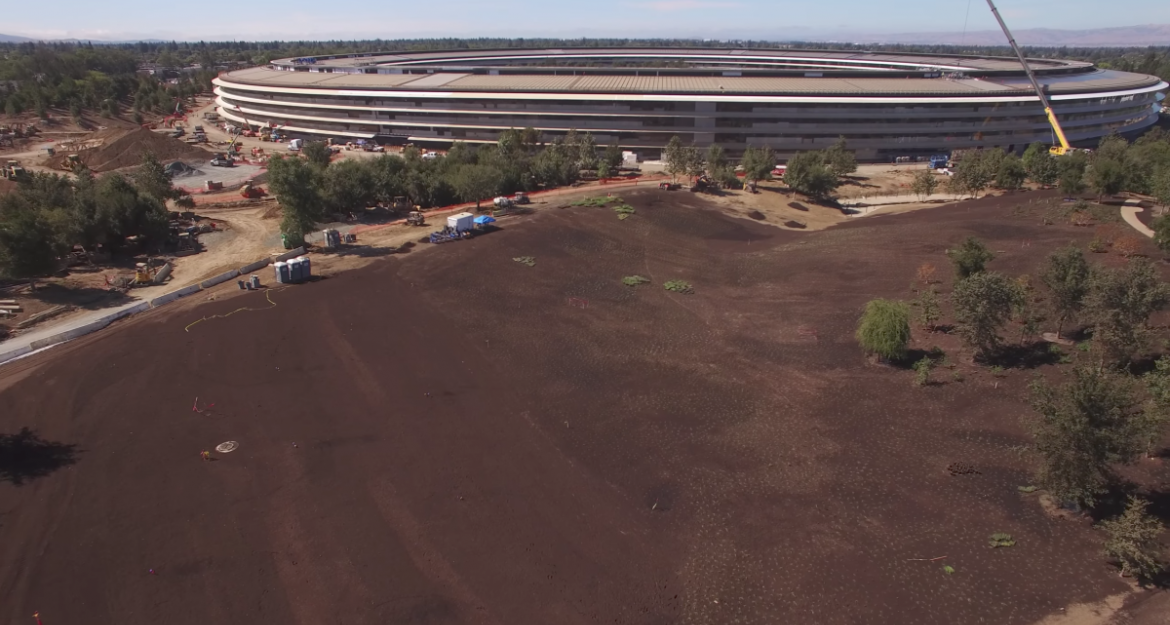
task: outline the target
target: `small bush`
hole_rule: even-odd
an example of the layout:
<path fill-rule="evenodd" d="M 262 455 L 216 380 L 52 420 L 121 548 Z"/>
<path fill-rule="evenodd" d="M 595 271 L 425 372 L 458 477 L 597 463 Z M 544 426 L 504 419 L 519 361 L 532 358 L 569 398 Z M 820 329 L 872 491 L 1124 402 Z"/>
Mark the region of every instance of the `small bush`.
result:
<path fill-rule="evenodd" d="M 1089 341 L 1086 341 L 1079 343 L 1075 347 L 1080 351 L 1086 353 L 1092 351 L 1092 343 Z"/>
<path fill-rule="evenodd" d="M 955 573 L 955 568 L 949 565 L 943 565 L 943 567 L 942 568 L 945 574 L 950 575 Z"/>
<path fill-rule="evenodd" d="M 1006 548 L 1014 546 L 1016 543 L 1010 534 L 1002 533 L 994 533 L 989 538 L 989 546 L 992 548 Z"/>
<path fill-rule="evenodd" d="M 531 267 L 535 266 L 536 262 L 536 258 L 531 256 L 522 256 L 520 257 L 514 257 L 512 260 L 521 264 Z"/>
<path fill-rule="evenodd" d="M 1025 486 L 1017 486 L 1017 490 L 1022 493 L 1029 494 L 1034 492 L 1038 490 L 1038 487 L 1030 485 Z"/>
<path fill-rule="evenodd" d="M 632 276 L 627 276 L 622 279 L 622 283 L 628 286 L 633 287 L 650 282 L 649 279 L 639 275 L 634 275 Z"/>
<path fill-rule="evenodd" d="M 994 377 L 1001 378 L 1005 377 L 1006 373 L 1003 367 L 997 365 L 990 368 L 990 372 Z"/>
<path fill-rule="evenodd" d="M 964 377 L 962 373 L 956 370 L 952 372 L 952 381 L 956 382 L 960 382 L 964 381 Z"/>
<path fill-rule="evenodd" d="M 913 367 L 916 373 L 915 385 L 922 386 L 929 384 L 930 380 L 930 372 L 934 366 L 934 362 L 928 355 L 914 363 Z"/>
<path fill-rule="evenodd" d="M 1099 239 L 1093 239 L 1088 245 L 1089 251 L 1095 253 L 1104 253 L 1108 251 L 1108 247 L 1106 243 Z"/>
<path fill-rule="evenodd" d="M 686 294 L 691 294 L 694 292 L 692 286 L 687 282 L 680 280 L 672 280 L 664 283 L 664 288 L 669 291 Z"/>

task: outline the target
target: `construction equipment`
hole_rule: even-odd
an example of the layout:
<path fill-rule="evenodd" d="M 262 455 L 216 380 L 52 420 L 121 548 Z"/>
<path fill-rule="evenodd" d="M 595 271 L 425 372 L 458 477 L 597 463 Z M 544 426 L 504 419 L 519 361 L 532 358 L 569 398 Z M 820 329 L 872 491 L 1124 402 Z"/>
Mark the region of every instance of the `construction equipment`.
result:
<path fill-rule="evenodd" d="M 992 0 L 987 0 L 988 5 L 1008 40 L 1010 45 L 1017 56 L 1040 101 L 1043 106 L 1049 122 L 1060 145 L 1055 145 L 1050 148 L 1051 153 L 1058 156 L 1063 155 L 1072 149 L 1044 90 L 1037 80 L 1025 57 L 1010 32 L 1006 24 Z"/>
<path fill-rule="evenodd" d="M 248 199 L 257 199 L 262 198 L 268 195 L 267 191 L 261 187 L 255 184 L 254 180 L 248 180 L 241 189 L 241 197 Z"/>
<path fill-rule="evenodd" d="M 16 160 L 8 160 L 4 167 L 0 172 L 3 178 L 15 181 L 23 179 L 27 174 L 23 167 L 22 168 Z"/>
<path fill-rule="evenodd" d="M 153 283 L 154 279 L 153 273 L 147 263 L 137 263 L 136 265 L 133 286 L 147 286 Z"/>
<path fill-rule="evenodd" d="M 235 163 L 225 154 L 216 154 L 214 158 L 210 161 L 210 165 L 220 167 L 234 167 Z"/>
<path fill-rule="evenodd" d="M 420 211 L 416 210 L 409 213 L 406 219 L 406 223 L 411 226 L 425 226 L 425 215 Z"/>

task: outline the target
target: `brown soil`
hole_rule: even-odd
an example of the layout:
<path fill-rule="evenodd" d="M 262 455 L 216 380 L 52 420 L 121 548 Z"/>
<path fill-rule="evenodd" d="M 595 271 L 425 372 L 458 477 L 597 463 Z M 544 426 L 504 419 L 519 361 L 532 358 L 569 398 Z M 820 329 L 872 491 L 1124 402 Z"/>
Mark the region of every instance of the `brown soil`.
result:
<path fill-rule="evenodd" d="M 1029 481 L 1030 465 L 1017 449 L 1029 440 L 1020 422 L 1032 371 L 1011 369 L 1000 379 L 964 364 L 965 380 L 914 388 L 909 370 L 867 364 L 852 338 L 858 309 L 871 297 L 907 297 L 906 287 L 923 261 L 946 267 L 945 248 L 975 235 L 999 253 L 991 268 L 1012 274 L 1033 273 L 1050 250 L 1092 237 L 1091 229 L 1044 225 L 997 197 L 943 209 L 854 221 L 822 232 L 797 233 L 721 214 L 693 196 L 649 191 L 625 196 L 638 212 L 623 222 L 605 207 L 545 210 L 479 238 L 376 261 L 369 267 L 267 294 L 222 290 L 210 304 L 190 300 L 0 369 L 0 434 L 36 430 L 0 475 L 0 506 L 6 540 L 0 543 L 0 617 L 17 623 L 38 609 L 46 622 L 135 623 L 788 623 L 1033 623 L 1075 603 L 1095 604 L 1131 590 L 1100 557 L 1100 535 L 1085 522 L 1053 519 L 1016 487 Z M 232 439 L 240 449 L 203 463 L 198 453 Z M 1012 533 L 1016 547 L 992 550 L 985 543 L 992 532 Z M 660 285 L 674 278 L 693 284 L 692 295 L 669 294 Z M 920 336 L 916 348 L 938 342 L 961 362 L 947 335 Z M 1170 482 L 1161 463 L 1133 479 Z M 651 277 L 651 284 L 626 288 L 622 275 Z M 533 268 L 511 261 L 518 255 L 538 258 Z M 978 468 L 951 476 L 948 466 Z"/>
<path fill-rule="evenodd" d="M 146 153 L 153 153 L 160 161 L 167 162 L 178 160 L 187 161 L 204 161 L 210 158 L 211 153 L 201 148 L 187 144 L 180 140 L 143 128 L 127 131 L 112 131 L 97 139 L 102 140 L 100 146 L 78 151 L 79 159 L 91 170 L 100 172 L 138 166 Z M 67 168 L 67 152 L 60 152 L 49 160 L 49 165 L 58 168 Z"/>

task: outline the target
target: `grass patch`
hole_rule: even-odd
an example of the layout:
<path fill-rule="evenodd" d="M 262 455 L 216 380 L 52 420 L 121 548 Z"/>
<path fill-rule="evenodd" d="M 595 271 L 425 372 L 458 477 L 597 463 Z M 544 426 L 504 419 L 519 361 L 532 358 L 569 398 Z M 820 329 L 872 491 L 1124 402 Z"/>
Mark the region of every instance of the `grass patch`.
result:
<path fill-rule="evenodd" d="M 515 257 L 511 260 L 530 267 L 534 267 L 536 263 L 536 258 L 531 256 L 523 256 L 519 257 Z"/>
<path fill-rule="evenodd" d="M 615 212 L 618 216 L 619 220 L 624 220 L 635 213 L 635 208 L 627 204 L 622 203 L 612 207 Z"/>
<path fill-rule="evenodd" d="M 633 287 L 650 282 L 649 279 L 639 275 L 634 275 L 632 276 L 627 276 L 622 279 L 622 283 L 627 286 Z"/>
<path fill-rule="evenodd" d="M 943 569 L 944 573 L 948 575 L 951 575 L 955 573 L 955 568 L 949 565 L 943 565 L 942 569 Z"/>
<path fill-rule="evenodd" d="M 615 199 L 611 197 L 599 196 L 597 197 L 585 198 L 572 203 L 569 205 L 574 206 L 601 207 L 606 206 L 609 202 Z"/>
<path fill-rule="evenodd" d="M 1002 533 L 994 533 L 989 538 L 989 546 L 992 548 L 1006 548 L 1014 546 L 1016 543 L 1010 534 Z"/>
<path fill-rule="evenodd" d="M 1017 490 L 1022 493 L 1029 494 L 1034 492 L 1038 490 L 1038 487 L 1031 485 L 1026 486 L 1017 486 Z"/>
<path fill-rule="evenodd" d="M 692 294 L 694 291 L 690 284 L 681 280 L 672 280 L 664 283 L 664 288 L 669 291 L 686 294 Z"/>

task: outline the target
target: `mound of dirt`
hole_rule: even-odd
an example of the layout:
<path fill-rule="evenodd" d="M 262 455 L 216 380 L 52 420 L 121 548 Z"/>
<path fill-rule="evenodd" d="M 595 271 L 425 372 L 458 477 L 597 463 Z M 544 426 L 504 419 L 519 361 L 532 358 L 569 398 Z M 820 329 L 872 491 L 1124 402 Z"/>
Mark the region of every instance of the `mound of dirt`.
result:
<path fill-rule="evenodd" d="M 748 216 L 752 219 L 759 220 L 761 221 L 766 219 L 766 217 L 763 213 L 758 210 L 754 210 L 750 212 L 749 211 Z"/>
<path fill-rule="evenodd" d="M 99 147 L 83 150 L 78 153 L 81 162 L 90 169 L 98 172 L 115 170 L 139 165 L 144 154 L 152 153 L 161 161 L 205 161 L 212 155 L 207 151 L 185 143 L 177 139 L 142 128 L 109 136 Z M 50 164 L 55 167 L 66 168 L 66 155 L 60 153 L 54 156 Z"/>
<path fill-rule="evenodd" d="M 802 229 L 806 229 L 807 225 L 798 221 L 792 220 L 787 221 L 783 225 L 789 228 Z"/>
<path fill-rule="evenodd" d="M 809 209 L 805 206 L 798 202 L 790 202 L 787 206 L 796 210 L 807 212 Z"/>

